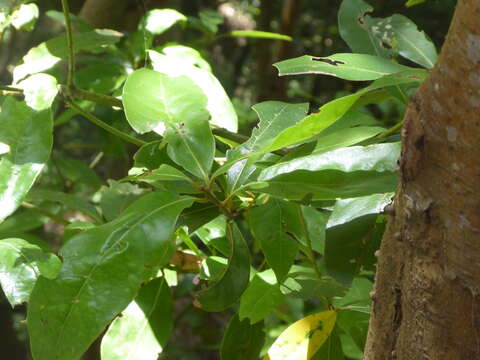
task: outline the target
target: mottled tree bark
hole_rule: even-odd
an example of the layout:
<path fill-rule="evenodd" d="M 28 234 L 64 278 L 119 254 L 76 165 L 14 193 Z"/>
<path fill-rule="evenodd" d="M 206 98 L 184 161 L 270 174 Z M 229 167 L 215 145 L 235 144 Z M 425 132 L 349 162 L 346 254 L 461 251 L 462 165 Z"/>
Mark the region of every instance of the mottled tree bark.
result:
<path fill-rule="evenodd" d="M 392 217 L 381 247 L 372 308 L 372 315 L 365 353 L 365 360 L 469 360 L 480 359 L 480 0 L 459 0 L 454 17 L 437 65 L 409 104 L 402 136 L 403 145 L 400 166 L 402 177 L 394 202 L 395 213 Z"/>

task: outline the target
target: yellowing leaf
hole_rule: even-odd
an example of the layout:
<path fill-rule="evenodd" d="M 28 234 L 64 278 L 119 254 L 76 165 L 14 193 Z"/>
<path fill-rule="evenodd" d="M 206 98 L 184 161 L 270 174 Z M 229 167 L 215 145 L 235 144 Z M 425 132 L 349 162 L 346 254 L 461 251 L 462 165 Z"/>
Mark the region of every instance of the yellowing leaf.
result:
<path fill-rule="evenodd" d="M 307 360 L 311 359 L 330 335 L 334 327 L 336 320 L 338 314 L 334 311 L 327 311 L 310 315 L 299 320 L 287 328 L 277 339 L 270 348 L 264 360 Z"/>

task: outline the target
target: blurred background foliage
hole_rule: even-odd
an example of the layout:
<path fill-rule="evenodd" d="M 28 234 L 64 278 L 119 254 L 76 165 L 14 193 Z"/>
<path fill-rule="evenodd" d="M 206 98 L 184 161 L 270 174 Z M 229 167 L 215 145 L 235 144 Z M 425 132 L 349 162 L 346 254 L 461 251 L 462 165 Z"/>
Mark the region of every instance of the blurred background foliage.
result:
<path fill-rule="evenodd" d="M 86 22 L 75 22 L 79 28 L 87 23 L 93 27 L 114 29 L 125 34 L 115 51 L 96 54 L 84 54 L 79 57 L 75 83 L 80 87 L 99 93 L 118 94 L 128 73 L 145 65 L 146 59 L 142 48 L 147 34 L 137 31 L 139 21 L 148 10 L 159 8 L 174 8 L 189 18 L 188 23 L 173 27 L 154 39 L 153 47 L 160 49 L 167 44 L 177 43 L 194 48 L 203 56 L 232 99 L 239 117 L 240 133 L 249 134 L 258 119 L 250 106 L 264 100 L 280 100 L 290 102 L 310 102 L 312 111 L 333 98 L 355 90 L 359 85 L 324 76 L 300 76 L 279 78 L 272 63 L 301 55 L 325 56 L 350 51 L 338 34 L 337 15 L 340 0 L 245 0 L 241 1 L 195 0 L 70 0 L 70 10 Z M 108 179 L 119 179 L 127 175 L 135 149 L 84 120 L 59 103 L 55 115 L 55 152 L 48 167 L 49 176 L 42 176 L 42 185 L 61 188 L 66 192 L 93 194 Z M 191 302 L 195 274 L 186 274 L 181 277 L 175 291 L 174 319 L 175 329 L 162 359 L 204 360 L 217 359 L 222 333 L 219 329 L 224 328 L 231 314 L 206 313 L 194 307 Z M 0 26 L 0 84 L 11 84 L 13 70 L 30 48 L 64 32 L 59 0 L 38 0 L 39 18 L 32 31 Z M 398 13 L 407 16 L 429 35 L 439 50 L 447 32 L 455 1 L 451 0 L 430 0 L 420 5 L 407 8 L 404 0 L 370 0 L 375 16 L 383 17 Z M 4 359 L 29 359 L 26 331 L 24 325 L 25 307 L 16 307 L 13 312 L 1 293 L 0 302 L 0 342 Z M 0 224 L 0 232 L 3 237 L 29 232 L 34 243 L 36 235 L 54 247 L 59 248 L 62 230 L 42 214 L 22 210 L 23 214 Z M 313 302 L 290 298 L 267 326 L 271 329 L 267 341 L 271 342 L 285 327 L 279 319 L 292 322 L 316 306 Z M 372 118 L 386 127 L 396 123 L 403 112 L 403 104 L 393 100 L 368 107 Z M 293 42 L 223 36 L 232 30 L 263 30 L 292 36 Z M 88 104 L 90 110 L 103 120 L 125 131 L 131 131 L 121 112 L 105 107 Z M 49 70 L 57 79 L 64 80 L 65 66 Z M 53 201 L 41 206 L 54 214 L 61 206 Z M 94 345 L 85 358 L 96 359 L 98 355 Z M 2 0 L 0 6 L 13 6 L 21 1 Z"/>

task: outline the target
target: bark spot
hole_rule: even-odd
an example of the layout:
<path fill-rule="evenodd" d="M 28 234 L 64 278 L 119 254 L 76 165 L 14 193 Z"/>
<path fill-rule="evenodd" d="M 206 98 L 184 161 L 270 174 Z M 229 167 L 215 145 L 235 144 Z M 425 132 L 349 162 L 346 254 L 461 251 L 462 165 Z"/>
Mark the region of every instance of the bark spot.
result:
<path fill-rule="evenodd" d="M 467 45 L 467 54 L 468 58 L 473 62 L 476 63 L 480 62 L 480 35 L 472 34 L 468 34 Z"/>
<path fill-rule="evenodd" d="M 447 126 L 446 128 L 447 134 L 447 138 L 449 142 L 455 142 L 457 138 L 458 132 L 456 128 L 455 127 Z"/>

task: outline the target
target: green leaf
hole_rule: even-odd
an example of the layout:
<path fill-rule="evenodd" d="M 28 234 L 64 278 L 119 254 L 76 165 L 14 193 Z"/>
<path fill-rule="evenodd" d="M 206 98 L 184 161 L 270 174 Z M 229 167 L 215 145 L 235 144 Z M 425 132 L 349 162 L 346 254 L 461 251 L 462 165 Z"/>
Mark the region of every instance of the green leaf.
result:
<path fill-rule="evenodd" d="M 291 37 L 286 35 L 270 32 L 251 30 L 233 30 L 222 36 L 239 37 L 259 38 L 264 39 L 269 39 L 289 41 L 289 42 L 293 40 Z"/>
<path fill-rule="evenodd" d="M 332 332 L 328 338 L 315 355 L 311 360 L 346 360 L 343 352 L 342 345 L 340 338 L 338 334 L 338 326 L 336 325 L 332 331 Z M 338 317 L 337 320 L 338 323 Z"/>
<path fill-rule="evenodd" d="M 39 16 L 39 10 L 36 4 L 30 3 L 28 4 L 23 4 L 17 9 L 13 12 L 10 19 L 11 23 L 17 30 L 32 31 L 34 28 L 37 20 Z"/>
<path fill-rule="evenodd" d="M 231 244 L 232 249 L 227 268 L 220 278 L 207 288 L 197 293 L 196 299 L 203 310 L 208 311 L 222 311 L 238 300 L 248 285 L 250 270 L 250 256 L 248 247 L 240 231 L 235 223 L 227 222 L 227 237 Z"/>
<path fill-rule="evenodd" d="M 373 34 L 369 26 L 368 22 L 370 18 L 367 14 L 373 11 L 373 8 L 367 3 L 362 0 L 343 0 L 338 13 L 338 22 L 340 35 L 354 53 L 363 53 L 387 57 L 390 53 Z"/>
<path fill-rule="evenodd" d="M 265 360 L 277 360 L 298 359 L 307 360 L 311 359 L 326 341 L 329 337 L 334 327 L 336 320 L 338 314 L 334 311 L 327 311 L 315 314 L 304 317 L 288 327 L 275 341 L 268 351 Z"/>
<path fill-rule="evenodd" d="M 40 73 L 39 74 L 35 74 L 22 81 L 18 85 L 18 87 L 23 89 L 26 102 L 28 106 L 37 111 L 44 110 L 50 108 L 58 92 L 56 77 L 46 74 Z"/>
<path fill-rule="evenodd" d="M 386 130 L 384 128 L 375 126 L 358 126 L 360 127 L 347 128 L 339 130 L 327 135 L 318 137 L 318 141 L 313 153 L 318 154 L 327 152 L 344 147 L 354 145 L 373 137 Z"/>
<path fill-rule="evenodd" d="M 190 181 L 190 178 L 183 173 L 179 170 L 169 165 L 163 164 L 157 169 L 151 171 L 138 176 L 134 179 L 137 181 L 142 181 L 148 183 L 153 184 L 157 182 L 168 181 Z"/>
<path fill-rule="evenodd" d="M 369 233 L 374 230 L 376 215 L 367 215 L 358 218 L 345 224 L 328 228 L 326 232 L 325 257 L 325 266 L 327 274 L 346 286 L 350 286 L 354 277 L 361 269 L 361 260 Z"/>
<path fill-rule="evenodd" d="M 292 208 L 298 205 L 277 199 L 271 199 L 267 204 L 254 208 L 248 212 L 248 218 L 252 233 L 259 243 L 262 250 L 268 263 L 273 270 L 279 283 L 281 283 L 287 274 L 297 255 L 299 246 L 292 234 L 288 232 L 287 225 L 287 212 L 296 211 Z"/>
<path fill-rule="evenodd" d="M 107 221 L 113 220 L 133 202 L 141 196 L 145 192 L 136 185 L 128 183 L 120 183 L 113 180 L 109 180 L 109 186 L 100 188 L 101 199 L 99 204 L 103 215 Z"/>
<path fill-rule="evenodd" d="M 408 0 L 405 4 L 406 7 L 410 7 L 420 4 L 424 3 L 427 0 Z"/>
<path fill-rule="evenodd" d="M 143 31 L 143 30 L 153 35 L 160 35 L 171 27 L 178 22 L 184 22 L 188 19 L 184 15 L 177 11 L 173 9 L 155 9 L 147 12 L 144 17 L 141 21 L 139 25 L 139 30 Z"/>
<path fill-rule="evenodd" d="M 150 50 L 148 52 L 154 70 L 172 77 L 186 76 L 200 89 L 207 99 L 206 108 L 211 116 L 210 123 L 219 127 L 224 128 L 232 132 L 236 132 L 238 127 L 238 118 L 232 103 L 224 89 L 216 77 L 208 70 L 197 67 L 198 60 L 189 56 L 185 56 L 185 51 L 177 52 L 167 48 L 166 55 Z"/>
<path fill-rule="evenodd" d="M 122 313 L 122 315 L 114 320 L 107 331 L 102 340 L 101 349 L 101 354 L 102 360 L 135 360 L 139 358 L 147 360 L 157 360 L 158 356 L 162 351 L 173 328 L 173 322 L 172 315 L 173 311 L 172 296 L 169 288 L 166 282 L 163 278 L 158 278 L 153 280 L 141 288 L 137 296 Z"/>
<path fill-rule="evenodd" d="M 299 57 L 282 61 L 274 64 L 279 71 L 280 76 L 288 75 L 311 74 L 318 74 L 335 76 L 345 80 L 360 81 L 376 80 L 384 76 L 408 70 L 409 68 L 381 57 L 364 54 L 344 53 L 331 55 L 327 57 L 314 57 L 306 55 Z"/>
<path fill-rule="evenodd" d="M 13 238 L 0 240 L 0 284 L 5 295 L 12 307 L 28 301 L 32 290 L 38 277 L 41 275 L 51 279 L 55 278 L 61 266 L 61 262 L 59 258 L 53 254 L 44 252 L 39 246 L 31 244 L 23 239 Z"/>
<path fill-rule="evenodd" d="M 391 203 L 395 193 L 391 192 L 389 193 L 375 194 L 363 197 L 337 200 L 334 207 L 327 224 L 328 228 L 344 224 L 357 218 L 367 215 L 381 213 L 386 206 Z"/>
<path fill-rule="evenodd" d="M 221 278 L 223 274 L 226 270 L 228 266 L 228 259 L 223 257 L 215 256 L 211 256 L 202 261 L 201 267 L 199 275 L 200 279 L 205 280 L 213 281 L 214 282 Z"/>
<path fill-rule="evenodd" d="M 81 183 L 90 186 L 95 189 L 101 186 L 102 182 L 98 176 L 93 169 L 92 169 L 83 161 L 60 154 L 54 152 L 53 157 L 54 164 L 58 169 L 63 177 L 69 180 L 74 184 Z"/>
<path fill-rule="evenodd" d="M 364 95 L 374 90 L 399 84 L 414 83 L 421 83 L 425 78 L 426 72 L 423 70 L 410 70 L 405 72 L 387 76 L 377 80 L 367 87 L 362 89 L 351 95 L 336 99 L 324 105 L 320 108 L 318 113 L 311 114 L 297 124 L 286 129 L 278 135 L 269 147 L 267 151 L 273 151 L 302 142 L 318 134 L 343 117 L 350 108 Z"/>
<path fill-rule="evenodd" d="M 373 285 L 371 281 L 365 278 L 361 277 L 356 277 L 353 281 L 349 290 L 345 296 L 340 299 L 334 299 L 333 302 L 335 306 L 347 308 L 350 310 L 359 312 L 367 314 L 370 314 L 370 310 L 371 302 L 370 293 L 373 289 Z"/>
<path fill-rule="evenodd" d="M 220 360 L 258 360 L 265 338 L 265 334 L 263 330 L 264 325 L 263 322 L 259 322 L 253 325 L 247 319 L 240 321 L 238 315 L 234 315 L 227 326 L 222 341 L 220 348 Z"/>
<path fill-rule="evenodd" d="M 326 297 L 330 298 L 339 296 L 343 296 L 346 292 L 347 288 L 330 277 L 325 276 L 319 277 L 313 268 L 303 266 L 293 265 L 287 277 L 281 286 L 281 292 L 286 295 L 306 300 L 311 299 L 317 299 L 321 297 Z"/>
<path fill-rule="evenodd" d="M 181 123 L 169 125 L 165 134 L 165 139 L 168 144 L 167 153 L 173 161 L 194 175 L 208 183 L 210 171 L 212 166 L 215 153 L 215 141 L 207 121 L 200 119 L 186 119 Z"/>
<path fill-rule="evenodd" d="M 31 48 L 23 58 L 23 64 L 16 67 L 13 72 L 14 82 L 17 82 L 28 75 L 33 74 L 47 70 L 51 68 L 67 56 L 68 50 L 65 36 L 64 35 L 49 40 L 35 47 Z M 96 52 L 104 52 L 107 47 L 118 42 L 123 37 L 121 33 L 111 30 L 102 30 L 98 29 L 89 32 L 73 34 L 73 42 L 75 52 L 83 51 Z"/>
<path fill-rule="evenodd" d="M 60 253 L 65 262 L 58 277 L 54 280 L 39 278 L 31 295 L 27 319 L 32 352 L 35 359 L 77 360 L 103 330 L 108 323 L 133 300 L 144 278 L 145 270 L 153 266 L 163 266 L 168 262 L 174 250 L 172 235 L 180 212 L 192 203 L 191 198 L 174 196 L 174 194 L 153 192 L 142 197 L 127 208 L 118 219 L 104 225 L 82 232 L 70 239 L 62 249 Z"/>
<path fill-rule="evenodd" d="M 421 65 L 426 68 L 431 69 L 435 65 L 437 58 L 437 54 L 435 46 L 431 40 L 427 38 L 424 32 L 419 30 L 414 22 L 402 15 L 396 14 L 392 16 L 384 19 L 372 18 L 371 28 L 374 35 L 381 41 L 383 45 L 407 59 Z"/>
<path fill-rule="evenodd" d="M 127 119 L 129 123 L 136 132 L 141 133 L 152 131 L 163 134 L 167 124 L 182 123 L 193 121 L 200 121 L 208 118 L 208 113 L 206 110 L 207 99 L 202 91 L 192 80 L 185 76 L 172 77 L 152 70 L 144 69 L 140 69 L 130 74 L 124 86 L 122 99 Z"/>
<path fill-rule="evenodd" d="M 273 140 L 280 132 L 289 127 L 294 125 L 304 117 L 308 110 L 308 103 L 296 104 L 291 104 L 275 101 L 268 101 L 257 104 L 252 107 L 260 119 L 258 126 L 253 131 L 250 138 L 244 143 L 232 150 L 227 152 L 227 163 L 233 164 L 227 174 L 227 189 L 229 193 L 232 193 L 245 183 L 256 168 L 253 164 L 259 157 L 260 154 L 265 153 Z M 253 159 L 246 159 L 236 162 L 237 159 L 254 155 Z"/>
<path fill-rule="evenodd" d="M 31 109 L 23 102 L 19 102 L 8 96 L 0 107 L 0 144 L 8 146 L 9 152 L 3 155 L 0 161 L 0 222 L 16 210 L 42 170 L 50 155 L 53 140 L 52 135 L 52 119 L 50 109 L 38 112 Z"/>
<path fill-rule="evenodd" d="M 63 204 L 66 208 L 77 210 L 88 216 L 93 220 L 98 223 L 102 223 L 103 221 L 101 216 L 98 212 L 94 205 L 82 198 L 78 196 L 71 194 L 65 193 L 58 191 L 49 190 L 45 189 L 34 189 L 27 195 L 27 199 L 30 201 L 34 200 L 39 201 L 46 201 L 57 202 Z"/>
<path fill-rule="evenodd" d="M 210 32 L 215 34 L 218 30 L 218 25 L 222 24 L 224 21 L 224 19 L 222 15 L 215 11 L 204 10 L 199 12 L 199 15 L 200 21 L 204 28 L 205 28 Z M 190 21 L 192 20 L 191 18 Z"/>
<path fill-rule="evenodd" d="M 398 175 L 395 171 L 400 153 L 400 143 L 388 143 L 365 146 L 359 146 L 344 148 L 321 154 L 313 154 L 269 167 L 260 174 L 258 180 L 267 184 L 268 186 L 254 190 L 290 199 L 299 199 L 308 198 L 319 200 L 365 196 L 373 193 L 394 191 L 398 182 Z"/>
<path fill-rule="evenodd" d="M 256 273 L 245 291 L 242 295 L 240 301 L 239 316 L 240 320 L 248 318 L 251 324 L 254 324 L 262 320 L 267 316 L 283 301 L 283 295 L 279 288 L 274 272 L 270 269 L 269 269 L 259 273 Z"/>

